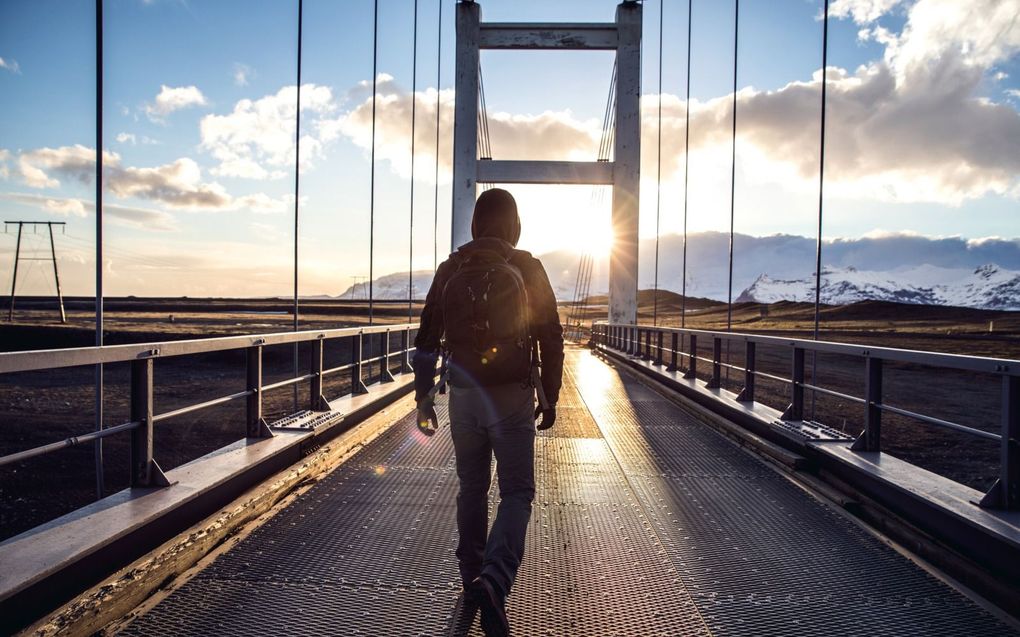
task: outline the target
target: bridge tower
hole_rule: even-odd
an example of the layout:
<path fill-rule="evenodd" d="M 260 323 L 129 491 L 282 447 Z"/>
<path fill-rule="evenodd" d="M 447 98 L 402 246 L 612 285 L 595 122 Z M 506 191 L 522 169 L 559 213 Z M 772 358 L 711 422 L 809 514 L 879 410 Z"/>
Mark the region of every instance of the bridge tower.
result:
<path fill-rule="evenodd" d="M 637 316 L 639 195 L 640 175 L 640 86 L 642 15 L 641 5 L 635 1 L 624 1 L 617 7 L 615 23 L 482 23 L 480 5 L 471 1 L 460 1 L 456 8 L 456 89 L 453 162 L 452 244 L 454 248 L 470 240 L 471 217 L 479 183 L 584 184 L 613 186 L 612 207 L 613 245 L 610 256 L 609 289 L 609 318 L 610 322 L 635 323 Z M 481 49 L 614 50 L 617 56 L 614 159 L 609 162 L 479 160 L 477 142 L 479 79 L 479 53 Z"/>

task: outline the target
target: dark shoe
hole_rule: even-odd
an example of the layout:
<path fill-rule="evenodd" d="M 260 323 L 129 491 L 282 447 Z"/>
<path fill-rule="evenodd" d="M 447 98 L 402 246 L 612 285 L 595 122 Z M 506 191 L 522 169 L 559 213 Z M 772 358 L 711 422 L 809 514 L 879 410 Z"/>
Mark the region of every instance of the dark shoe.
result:
<path fill-rule="evenodd" d="M 502 595 L 498 593 L 490 580 L 483 575 L 473 580 L 468 590 L 469 596 L 478 606 L 481 617 L 481 624 L 486 637 L 509 637 L 509 625 L 505 611 Z"/>

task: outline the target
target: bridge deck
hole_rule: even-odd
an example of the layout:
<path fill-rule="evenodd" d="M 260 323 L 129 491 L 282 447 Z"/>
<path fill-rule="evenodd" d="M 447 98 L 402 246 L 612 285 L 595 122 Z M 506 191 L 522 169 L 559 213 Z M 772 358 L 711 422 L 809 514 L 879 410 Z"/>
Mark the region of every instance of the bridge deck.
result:
<path fill-rule="evenodd" d="M 537 494 L 524 562 L 507 610 L 517 635 L 972 635 L 1012 634 L 1012 630 L 980 607 L 655 392 L 586 353 L 571 352 L 557 426 L 541 435 L 537 447 Z M 426 441 L 416 434 L 409 414 L 386 434 L 329 475 L 125 629 L 131 635 L 230 635 L 237 634 L 410 635 L 481 634 L 458 603 L 459 581 L 454 553 L 456 478 L 448 432 Z"/>

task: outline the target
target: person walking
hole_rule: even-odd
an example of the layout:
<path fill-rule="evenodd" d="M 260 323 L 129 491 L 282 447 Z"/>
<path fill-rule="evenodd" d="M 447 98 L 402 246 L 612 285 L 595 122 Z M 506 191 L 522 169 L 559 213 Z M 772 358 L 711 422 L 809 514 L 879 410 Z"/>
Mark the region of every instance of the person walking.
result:
<path fill-rule="evenodd" d="M 413 362 L 418 429 L 430 436 L 439 428 L 434 405 L 436 365 L 441 352 L 449 383 L 449 416 L 459 482 L 457 501 L 458 546 L 456 552 L 466 599 L 478 605 L 484 632 L 488 637 L 509 635 L 505 606 L 524 553 L 525 538 L 535 492 L 534 453 L 536 431 L 552 427 L 562 378 L 563 342 L 555 296 L 541 262 L 526 251 L 515 249 L 522 229 L 516 203 L 509 191 L 493 188 L 482 193 L 475 205 L 471 227 L 473 240 L 459 247 L 437 270 L 422 311 Z M 501 499 L 494 523 L 488 532 L 488 495 L 493 454 Z"/>

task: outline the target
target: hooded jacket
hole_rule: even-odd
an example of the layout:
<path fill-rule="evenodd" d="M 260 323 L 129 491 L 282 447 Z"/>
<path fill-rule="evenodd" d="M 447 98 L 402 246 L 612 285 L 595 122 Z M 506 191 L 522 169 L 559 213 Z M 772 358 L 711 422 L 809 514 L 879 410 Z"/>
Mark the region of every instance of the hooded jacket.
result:
<path fill-rule="evenodd" d="M 563 340 L 555 296 L 542 263 L 526 251 L 514 249 L 520 234 L 520 222 L 515 202 L 509 192 L 498 189 L 490 189 L 481 195 L 476 205 L 472 221 L 472 241 L 459 247 L 458 252 L 487 249 L 510 254 L 509 262 L 520 270 L 527 291 L 529 324 L 531 337 L 537 341 L 541 366 L 541 381 L 548 403 L 553 406 L 557 401 L 562 379 L 563 355 Z M 451 257 L 438 266 L 425 302 L 415 343 L 416 349 L 413 360 L 416 400 L 421 400 L 434 387 L 436 366 L 445 329 L 442 313 L 442 294 L 447 282 L 458 266 Z M 451 383 L 456 384 L 457 378 L 452 378 Z"/>

